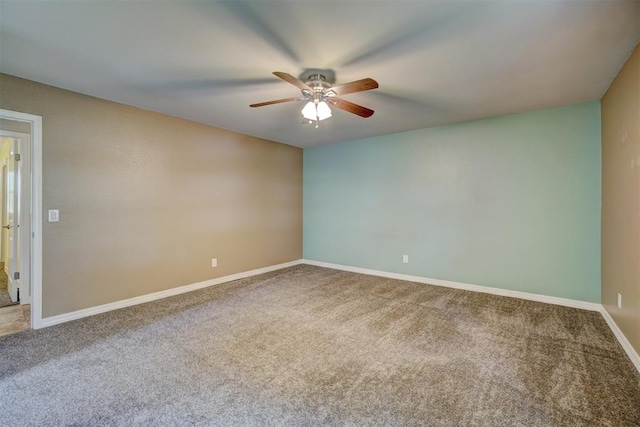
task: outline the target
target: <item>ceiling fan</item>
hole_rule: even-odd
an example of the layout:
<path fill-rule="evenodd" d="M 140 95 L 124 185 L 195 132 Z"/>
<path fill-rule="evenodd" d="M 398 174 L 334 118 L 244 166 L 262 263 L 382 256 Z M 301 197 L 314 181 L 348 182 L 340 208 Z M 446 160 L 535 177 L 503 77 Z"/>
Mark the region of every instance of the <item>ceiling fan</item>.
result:
<path fill-rule="evenodd" d="M 303 97 L 292 97 L 253 104 L 249 107 L 258 107 L 294 101 L 307 101 L 301 112 L 303 116 L 303 123 L 315 123 L 315 127 L 318 127 L 319 122 L 332 116 L 330 105 L 365 118 L 372 116 L 375 111 L 339 98 L 337 96 L 379 88 L 378 83 L 371 78 L 367 78 L 335 86 L 332 86 L 332 82 L 324 75 L 332 72 L 323 74 L 322 70 L 311 70 L 303 73 L 303 81 L 285 72 L 273 72 L 274 75 L 300 89 Z"/>

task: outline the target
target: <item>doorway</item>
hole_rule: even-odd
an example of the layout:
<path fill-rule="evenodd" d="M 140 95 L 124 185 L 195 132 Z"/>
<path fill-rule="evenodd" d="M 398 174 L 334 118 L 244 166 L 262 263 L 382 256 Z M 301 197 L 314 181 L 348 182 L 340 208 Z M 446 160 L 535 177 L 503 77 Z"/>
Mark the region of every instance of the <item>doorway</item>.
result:
<path fill-rule="evenodd" d="M 41 207 L 42 203 L 41 187 L 42 167 L 42 120 L 40 116 L 0 109 L 0 177 L 2 192 L 1 234 L 0 251 L 0 262 L 6 260 L 3 268 L 8 274 L 8 291 L 13 302 L 18 302 L 21 308 L 30 308 L 21 312 L 27 313 L 30 326 L 35 329 L 41 328 L 42 310 L 42 239 L 41 235 L 42 223 Z"/>
<path fill-rule="evenodd" d="M 18 278 L 20 269 L 20 232 L 16 232 L 20 226 L 20 217 L 19 213 L 20 203 L 20 163 L 15 161 L 19 156 L 19 147 L 24 145 L 28 140 L 28 133 L 17 133 L 0 130 L 0 163 L 1 167 L 0 182 L 0 197 L 2 201 L 2 208 L 0 215 L 0 308 L 20 303 L 20 291 L 22 291 L 22 304 L 29 304 L 29 295 L 28 283 L 24 283 L 22 287 Z"/>

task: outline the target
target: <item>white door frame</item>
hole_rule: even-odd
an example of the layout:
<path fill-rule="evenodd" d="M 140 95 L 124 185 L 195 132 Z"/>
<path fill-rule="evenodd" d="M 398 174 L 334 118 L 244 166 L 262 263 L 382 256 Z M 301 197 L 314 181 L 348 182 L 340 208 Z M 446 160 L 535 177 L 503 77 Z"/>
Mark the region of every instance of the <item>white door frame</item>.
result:
<path fill-rule="evenodd" d="M 12 300 L 17 302 L 18 290 L 20 288 L 20 304 L 30 304 L 30 244 L 20 243 L 31 241 L 30 223 L 29 216 L 25 214 L 24 209 L 30 207 L 30 135 L 25 133 L 9 131 L 0 129 L 0 136 L 13 139 L 13 143 L 10 149 L 10 156 L 19 153 L 23 159 L 19 161 L 12 159 L 8 161 L 13 163 L 12 169 L 13 199 L 12 203 L 14 214 L 10 225 L 7 217 L 7 225 L 11 226 L 12 244 L 4 248 L 13 255 L 7 258 L 6 271 L 8 282 L 8 290 Z M 15 280 L 12 276 L 15 271 L 20 271 L 20 278 Z M 3 182 L 3 191 L 7 189 L 6 182 Z M 25 260 L 23 266 L 19 266 L 20 260 Z M 6 160 L 3 165 L 7 164 Z"/>
<path fill-rule="evenodd" d="M 3 225 L 5 221 L 4 214 L 7 206 L 3 206 L 3 202 L 6 203 L 6 201 L 2 200 L 5 196 L 6 189 L 4 188 L 5 184 L 6 177 L 4 176 L 5 172 L 4 169 L 7 165 L 6 159 L 0 162 L 0 185 L 2 188 L 0 192 L 0 225 Z M 7 248 L 3 246 L 4 244 L 5 230 L 3 227 L 0 231 L 0 262 L 4 262 L 4 259 L 7 254 Z M 6 268 L 6 262 L 3 270 L 8 274 Z"/>
<path fill-rule="evenodd" d="M 22 206 L 22 223 L 31 223 L 31 246 L 29 268 L 31 287 L 31 328 L 36 329 L 42 328 L 42 199 L 42 117 L 35 115 L 0 109 L 0 118 L 29 123 L 31 132 L 30 145 L 31 162 L 30 185 L 31 191 L 30 206 Z"/>

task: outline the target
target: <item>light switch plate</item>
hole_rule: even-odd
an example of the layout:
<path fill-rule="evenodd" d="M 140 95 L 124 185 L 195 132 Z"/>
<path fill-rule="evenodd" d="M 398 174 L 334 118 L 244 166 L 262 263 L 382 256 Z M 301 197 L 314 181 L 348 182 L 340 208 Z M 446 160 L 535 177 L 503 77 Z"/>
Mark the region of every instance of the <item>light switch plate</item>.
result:
<path fill-rule="evenodd" d="M 48 222 L 59 222 L 59 210 L 55 210 L 52 209 L 48 210 Z"/>

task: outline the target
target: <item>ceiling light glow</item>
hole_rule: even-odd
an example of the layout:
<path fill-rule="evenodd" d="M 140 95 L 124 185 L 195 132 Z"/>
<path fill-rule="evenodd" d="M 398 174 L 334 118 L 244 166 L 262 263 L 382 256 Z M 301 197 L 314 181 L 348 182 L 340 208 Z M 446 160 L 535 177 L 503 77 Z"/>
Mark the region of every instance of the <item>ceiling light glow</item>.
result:
<path fill-rule="evenodd" d="M 301 113 L 305 119 L 309 120 L 309 122 L 316 121 L 320 121 L 332 117 L 332 113 L 330 107 L 325 101 L 321 101 L 317 103 L 310 101 L 304 107 L 301 112 Z"/>
<path fill-rule="evenodd" d="M 317 104 L 317 114 L 318 120 L 324 120 L 331 117 L 332 115 L 331 110 L 326 102 L 323 101 Z"/>
<path fill-rule="evenodd" d="M 301 112 L 304 118 L 309 119 L 307 120 L 313 121 L 317 120 L 317 112 L 316 105 L 312 102 L 308 102 L 302 110 Z"/>

